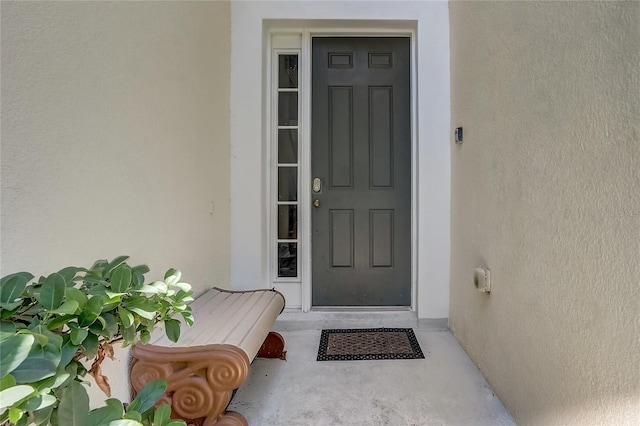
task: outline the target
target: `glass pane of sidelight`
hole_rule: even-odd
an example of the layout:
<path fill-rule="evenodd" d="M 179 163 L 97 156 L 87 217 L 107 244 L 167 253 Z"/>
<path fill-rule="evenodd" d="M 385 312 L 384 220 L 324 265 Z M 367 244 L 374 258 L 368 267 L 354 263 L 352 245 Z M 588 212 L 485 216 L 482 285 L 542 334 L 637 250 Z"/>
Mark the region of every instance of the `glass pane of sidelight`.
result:
<path fill-rule="evenodd" d="M 278 163 L 287 163 L 296 164 L 298 161 L 298 137 L 296 129 L 280 129 L 278 132 Z"/>
<path fill-rule="evenodd" d="M 278 277 L 297 277 L 297 243 L 278 243 Z"/>
<path fill-rule="evenodd" d="M 278 126 L 298 126 L 298 92 L 280 92 L 278 95 Z"/>
<path fill-rule="evenodd" d="M 293 55 L 284 54 L 279 56 L 279 88 L 298 88 L 298 55 Z"/>
<path fill-rule="evenodd" d="M 278 205 L 278 239 L 297 239 L 297 205 Z"/>
<path fill-rule="evenodd" d="M 278 201 L 297 201 L 297 167 L 278 167 Z"/>

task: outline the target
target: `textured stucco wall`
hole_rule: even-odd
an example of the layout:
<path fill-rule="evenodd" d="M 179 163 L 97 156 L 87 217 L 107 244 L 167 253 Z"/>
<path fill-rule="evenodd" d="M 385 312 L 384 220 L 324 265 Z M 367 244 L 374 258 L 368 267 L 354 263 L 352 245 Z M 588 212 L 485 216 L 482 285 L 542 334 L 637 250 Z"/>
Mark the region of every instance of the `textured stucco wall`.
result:
<path fill-rule="evenodd" d="M 611 424 L 640 424 L 640 164 L 640 2 L 458 2 L 450 3 L 452 126 L 465 126 L 464 145 L 452 145 L 452 234 L 450 327 L 519 424 L 570 425 Z M 483 264 L 492 270 L 493 290 L 490 297 L 477 292 L 472 285 L 473 268 Z"/>
<path fill-rule="evenodd" d="M 226 2 L 2 2 L 1 274 L 23 270 L 46 274 L 67 265 L 89 266 L 94 259 L 129 254 L 133 263 L 147 263 L 151 269 L 149 278 L 161 277 L 170 266 L 182 269 L 184 280 L 191 283 L 197 293 L 213 285 L 228 286 L 230 272 L 229 195 L 229 138 L 230 4 Z M 214 202 L 214 213 L 210 214 L 210 202 Z"/>

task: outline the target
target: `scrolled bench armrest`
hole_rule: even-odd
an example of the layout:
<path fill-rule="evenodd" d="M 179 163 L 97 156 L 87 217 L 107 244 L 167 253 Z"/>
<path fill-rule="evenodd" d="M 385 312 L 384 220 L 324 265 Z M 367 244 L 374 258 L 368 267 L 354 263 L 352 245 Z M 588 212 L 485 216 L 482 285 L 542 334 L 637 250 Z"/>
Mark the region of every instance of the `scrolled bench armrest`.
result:
<path fill-rule="evenodd" d="M 195 424 L 210 425 L 237 424 L 233 418 L 217 421 L 230 401 L 233 390 L 239 387 L 246 379 L 249 372 L 250 362 L 245 352 L 234 346 L 222 344 L 190 347 L 165 347 L 150 345 L 137 345 L 133 348 L 134 362 L 131 372 L 131 384 L 136 393 L 149 381 L 161 378 L 167 380 L 168 384 L 166 393 L 159 402 L 171 405 L 174 414 Z"/>

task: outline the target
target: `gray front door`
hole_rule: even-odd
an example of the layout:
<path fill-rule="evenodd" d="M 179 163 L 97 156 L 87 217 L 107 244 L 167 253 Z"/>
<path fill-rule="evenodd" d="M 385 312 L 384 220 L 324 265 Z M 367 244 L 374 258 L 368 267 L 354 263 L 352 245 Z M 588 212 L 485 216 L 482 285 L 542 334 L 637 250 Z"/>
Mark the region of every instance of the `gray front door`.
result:
<path fill-rule="evenodd" d="M 312 189 L 312 306 L 409 306 L 411 302 L 411 151 L 410 110 L 410 38 L 318 38 L 312 40 L 312 178 L 315 184 Z"/>

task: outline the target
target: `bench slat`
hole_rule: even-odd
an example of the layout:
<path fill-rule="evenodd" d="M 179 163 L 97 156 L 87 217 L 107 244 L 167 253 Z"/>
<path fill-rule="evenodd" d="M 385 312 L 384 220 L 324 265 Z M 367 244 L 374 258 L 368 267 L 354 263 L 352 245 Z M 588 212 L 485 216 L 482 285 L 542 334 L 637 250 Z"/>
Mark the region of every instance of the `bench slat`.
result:
<path fill-rule="evenodd" d="M 194 344 L 202 345 L 219 343 L 230 344 L 238 346 L 238 340 L 230 341 L 229 336 L 234 329 L 245 330 L 253 326 L 254 321 L 251 315 L 251 310 L 265 293 L 244 294 L 240 293 L 230 294 L 222 293 L 213 299 L 213 303 L 194 311 L 196 323 L 189 334 L 184 336 L 184 340 L 172 346 L 188 346 Z M 196 327 L 199 322 L 200 326 Z"/>
<path fill-rule="evenodd" d="M 216 317 L 221 321 L 210 335 L 209 341 L 214 342 L 222 342 L 238 346 L 238 339 L 230 339 L 230 336 L 235 330 L 236 334 L 245 332 L 253 326 L 255 322 L 254 313 L 259 303 L 260 299 L 269 295 L 265 293 L 254 293 L 249 295 L 243 294 L 234 294 L 229 299 L 233 300 L 233 305 L 234 309 L 229 311 L 224 317 Z M 214 327 L 213 324 L 209 324 L 209 327 Z"/>
<path fill-rule="evenodd" d="M 233 293 L 211 289 L 196 299 L 191 305 L 196 324 L 191 327 L 183 326 L 180 339 L 175 343 L 170 341 L 165 335 L 163 330 L 155 330 L 150 343 L 157 346 L 172 347 L 180 347 L 199 346 L 213 344 L 229 344 L 241 348 L 250 359 L 254 358 L 263 342 L 265 336 L 284 307 L 284 300 L 279 293 L 272 291 L 241 292 Z"/>
<path fill-rule="evenodd" d="M 225 343 L 236 345 L 245 351 L 251 360 L 254 358 L 264 341 L 264 337 L 268 334 L 275 320 L 281 311 L 281 305 L 274 302 L 274 298 L 279 297 L 277 293 L 270 294 L 266 293 L 250 306 L 243 306 L 243 310 L 237 314 L 239 314 L 243 311 L 246 316 L 243 319 L 242 326 L 238 326 L 229 333 L 225 339 Z"/>

